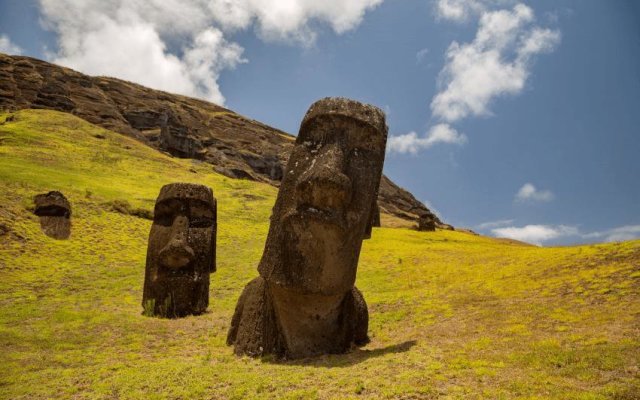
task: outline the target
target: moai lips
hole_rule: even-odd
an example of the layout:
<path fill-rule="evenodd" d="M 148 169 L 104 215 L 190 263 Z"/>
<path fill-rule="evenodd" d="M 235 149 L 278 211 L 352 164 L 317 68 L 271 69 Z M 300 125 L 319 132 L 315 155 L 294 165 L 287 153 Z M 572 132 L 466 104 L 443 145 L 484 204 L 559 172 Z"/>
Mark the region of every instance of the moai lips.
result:
<path fill-rule="evenodd" d="M 362 295 L 354 286 L 362 240 L 369 232 L 384 160 L 387 132 L 384 114 L 380 109 L 344 98 L 327 98 L 314 103 L 305 115 L 285 172 L 274 209 L 264 253 L 258 268 L 260 276 L 247 285 L 239 300 L 228 337 L 228 344 L 234 344 L 236 353 L 253 355 L 274 354 L 279 357 L 298 358 L 327 353 L 344 353 L 354 344 L 367 343 L 368 311 Z"/>
<path fill-rule="evenodd" d="M 34 214 L 39 216 L 42 231 L 48 236 L 57 239 L 65 239 L 69 238 L 71 230 L 71 208 L 70 204 L 64 195 L 58 191 L 52 191 L 45 194 L 39 194 L 34 197 L 35 207 Z"/>
<path fill-rule="evenodd" d="M 206 310 L 209 300 L 209 274 L 216 271 L 216 251 L 217 205 L 211 189 L 202 185 L 183 183 L 167 184 L 162 188 L 156 202 L 153 222 L 149 237 L 143 299 L 142 303 L 145 315 L 172 318 L 201 314 Z"/>

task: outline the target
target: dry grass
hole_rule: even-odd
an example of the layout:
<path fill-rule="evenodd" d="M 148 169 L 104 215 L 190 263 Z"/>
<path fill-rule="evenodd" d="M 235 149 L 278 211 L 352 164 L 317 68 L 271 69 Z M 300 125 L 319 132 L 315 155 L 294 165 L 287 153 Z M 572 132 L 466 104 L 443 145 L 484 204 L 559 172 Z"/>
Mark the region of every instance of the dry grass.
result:
<path fill-rule="evenodd" d="M 235 357 L 224 342 L 234 304 L 244 284 L 256 275 L 276 190 L 264 184 L 227 179 L 212 172 L 211 166 L 165 156 L 138 143 L 65 114 L 48 111 L 16 112 L 16 121 L 0 126 L 0 222 L 11 229 L 0 241 L 0 398 L 153 399 L 303 398 L 588 399 L 640 399 L 640 242 L 541 249 L 448 230 L 430 233 L 400 228 L 374 229 L 373 238 L 364 244 L 357 282 L 369 305 L 371 344 L 352 353 L 284 363 Z M 150 210 L 161 184 L 174 181 L 200 182 L 212 186 L 219 203 L 218 272 L 212 276 L 210 308 L 208 314 L 171 321 L 142 317 L 140 304 L 149 220 L 111 211 L 107 204 L 126 199 L 133 208 Z M 30 209 L 32 195 L 52 189 L 63 190 L 73 205 L 73 231 L 69 241 L 56 241 L 43 235 Z"/>

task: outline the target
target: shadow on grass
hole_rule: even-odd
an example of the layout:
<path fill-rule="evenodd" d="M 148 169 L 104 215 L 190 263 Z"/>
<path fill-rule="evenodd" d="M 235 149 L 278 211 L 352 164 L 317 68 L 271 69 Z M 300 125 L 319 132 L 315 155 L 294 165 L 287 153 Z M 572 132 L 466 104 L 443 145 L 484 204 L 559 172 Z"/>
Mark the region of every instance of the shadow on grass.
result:
<path fill-rule="evenodd" d="M 372 350 L 358 348 L 346 354 L 333 354 L 295 360 L 280 360 L 266 356 L 262 358 L 263 362 L 282 365 L 301 366 L 307 366 L 324 368 L 341 367 L 346 367 L 354 365 L 372 358 L 383 356 L 389 354 L 402 353 L 408 351 L 417 344 L 417 340 L 411 340 L 400 343 Z"/>

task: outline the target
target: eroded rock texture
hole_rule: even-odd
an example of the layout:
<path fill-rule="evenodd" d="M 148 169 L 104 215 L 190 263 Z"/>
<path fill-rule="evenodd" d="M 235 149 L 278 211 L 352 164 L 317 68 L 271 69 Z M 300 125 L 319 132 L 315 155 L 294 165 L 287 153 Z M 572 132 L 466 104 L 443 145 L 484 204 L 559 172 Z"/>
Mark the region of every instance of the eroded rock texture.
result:
<path fill-rule="evenodd" d="M 58 191 L 52 191 L 45 194 L 39 194 L 34 197 L 35 207 L 34 214 L 39 216 L 41 228 L 44 233 L 49 236 L 56 239 L 68 239 L 71 232 L 71 208 L 70 204 L 64 195 Z"/>
<path fill-rule="evenodd" d="M 372 228 L 375 227 L 381 227 L 380 209 L 377 203 L 377 201 L 372 208 L 371 210 L 370 221 L 368 226 L 365 232 L 365 234 L 364 238 L 367 239 L 371 238 L 372 232 Z"/>
<path fill-rule="evenodd" d="M 432 213 L 425 212 L 419 217 L 418 224 L 418 231 L 435 231 L 436 227 L 437 217 Z"/>
<path fill-rule="evenodd" d="M 278 186 L 283 178 L 283 170 L 293 146 L 295 138 L 288 134 L 214 104 L 204 101 L 151 89 L 129 82 L 107 77 L 92 77 L 33 58 L 0 54 L 0 110 L 11 111 L 28 108 L 41 108 L 69 112 L 94 124 L 135 138 L 149 145 L 178 157 L 196 158 L 212 164 L 217 172 L 235 178 L 257 180 Z M 411 194 L 383 176 L 381 180 L 379 192 L 381 211 L 414 222 L 426 207 Z"/>
<path fill-rule="evenodd" d="M 343 353 L 355 345 L 367 344 L 368 310 L 362 295 L 354 286 L 362 241 L 371 222 L 372 211 L 375 207 L 384 159 L 387 131 L 384 114 L 378 108 L 342 98 L 325 98 L 313 104 L 303 119 L 295 145 L 290 156 L 273 212 L 264 253 L 258 268 L 260 276 L 246 286 L 237 304 L 227 341 L 234 346 L 236 353 L 254 356 L 272 354 L 278 357 L 299 358 L 329 353 Z"/>
<path fill-rule="evenodd" d="M 153 222 L 149 237 L 143 297 L 142 303 L 145 315 L 172 318 L 201 314 L 206 310 L 209 300 L 209 274 L 216 271 L 216 247 L 217 205 L 211 189 L 203 185 L 183 183 L 167 184 L 162 188 L 156 202 Z"/>

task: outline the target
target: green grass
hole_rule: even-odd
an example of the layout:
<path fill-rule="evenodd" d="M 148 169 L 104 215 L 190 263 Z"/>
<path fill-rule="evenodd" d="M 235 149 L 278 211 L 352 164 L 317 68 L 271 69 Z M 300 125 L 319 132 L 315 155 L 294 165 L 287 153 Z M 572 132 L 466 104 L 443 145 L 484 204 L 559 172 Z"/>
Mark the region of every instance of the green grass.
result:
<path fill-rule="evenodd" d="M 66 114 L 49 111 L 29 110 L 15 113 L 15 121 L 0 125 L 0 222 L 12 230 L 0 238 L 0 398 L 149 399 L 342 398 L 559 399 L 640 399 L 640 241 L 575 247 L 543 248 L 519 245 L 458 232 L 440 231 L 433 233 L 387 228 L 374 229 L 373 238 L 365 242 L 360 260 L 357 284 L 369 304 L 371 344 L 350 353 L 285 363 L 236 357 L 224 342 L 235 303 L 244 285 L 256 274 L 277 189 L 258 183 L 229 179 L 215 173 L 210 165 L 168 157 L 139 143 Z M 112 211 L 114 202 L 127 201 L 132 209 L 151 210 L 161 185 L 179 180 L 211 185 L 218 200 L 218 272 L 212 275 L 209 313 L 176 321 L 142 317 L 141 298 L 149 220 Z M 34 194 L 61 189 L 73 206 L 72 235 L 69 241 L 57 241 L 42 235 L 37 218 L 30 213 Z"/>

